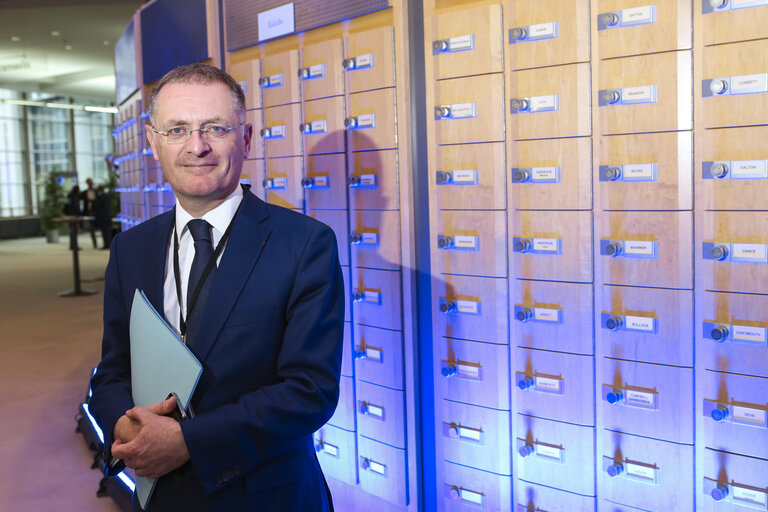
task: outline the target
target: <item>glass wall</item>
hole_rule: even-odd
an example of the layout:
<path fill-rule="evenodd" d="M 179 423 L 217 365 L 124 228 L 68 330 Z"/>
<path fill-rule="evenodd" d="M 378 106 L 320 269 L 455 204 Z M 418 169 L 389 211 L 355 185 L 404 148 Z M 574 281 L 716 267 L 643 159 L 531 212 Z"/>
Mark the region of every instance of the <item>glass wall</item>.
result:
<path fill-rule="evenodd" d="M 23 136 L 23 114 L 22 107 L 8 104 L 0 103 L 0 217 L 22 216 L 32 213 L 31 189 L 25 164 L 25 156 Z M 10 91 L 0 90 L 0 98 L 17 99 L 20 94 Z"/>

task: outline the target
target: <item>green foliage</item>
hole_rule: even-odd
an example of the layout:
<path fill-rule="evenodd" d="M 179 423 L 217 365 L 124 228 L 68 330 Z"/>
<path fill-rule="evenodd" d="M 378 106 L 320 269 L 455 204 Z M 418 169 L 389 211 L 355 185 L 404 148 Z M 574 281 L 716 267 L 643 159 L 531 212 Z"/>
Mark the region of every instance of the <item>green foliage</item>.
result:
<path fill-rule="evenodd" d="M 120 199 L 119 195 L 115 190 L 118 185 L 118 177 L 116 172 L 110 171 L 108 174 L 109 178 L 105 186 L 106 191 L 110 198 L 111 212 L 113 216 L 117 215 L 120 211 Z"/>
<path fill-rule="evenodd" d="M 40 205 L 41 226 L 44 233 L 58 227 L 53 221 L 54 218 L 63 217 L 66 200 L 62 186 L 58 183 L 58 175 L 54 172 L 49 172 L 46 177 L 44 191 L 44 198 Z"/>

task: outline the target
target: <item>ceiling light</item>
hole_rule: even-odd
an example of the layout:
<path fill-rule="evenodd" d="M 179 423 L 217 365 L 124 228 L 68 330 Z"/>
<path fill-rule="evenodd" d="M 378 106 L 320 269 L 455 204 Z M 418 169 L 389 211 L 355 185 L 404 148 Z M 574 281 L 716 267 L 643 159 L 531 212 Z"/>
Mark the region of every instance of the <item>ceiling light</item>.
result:
<path fill-rule="evenodd" d="M 45 106 L 45 103 L 41 101 L 22 100 L 18 99 L 2 99 L 3 103 L 16 105 L 29 106 L 41 106 L 39 107 Z"/>
<path fill-rule="evenodd" d="M 110 41 L 106 40 L 105 40 L 101 43 L 105 46 L 109 46 L 111 44 Z"/>
<path fill-rule="evenodd" d="M 68 44 L 67 43 L 64 47 L 65 50 L 72 50 L 72 45 Z"/>
<path fill-rule="evenodd" d="M 15 36 L 10 36 L 11 43 L 12 42 L 19 42 L 21 41 L 21 37 L 19 36 L 13 35 Z"/>
<path fill-rule="evenodd" d="M 50 102 L 52 103 L 45 103 L 45 106 L 51 108 L 59 108 L 75 110 L 81 110 L 84 108 L 83 105 L 64 103 L 56 103 Z"/>
<path fill-rule="evenodd" d="M 61 34 L 61 32 L 57 30 L 51 30 L 50 33 L 51 36 L 55 37 L 59 37 Z"/>
<path fill-rule="evenodd" d="M 93 112 L 112 113 L 114 114 L 118 113 L 118 109 L 115 107 L 109 107 L 89 106 L 88 105 L 84 107 L 85 112 L 86 111 Z"/>

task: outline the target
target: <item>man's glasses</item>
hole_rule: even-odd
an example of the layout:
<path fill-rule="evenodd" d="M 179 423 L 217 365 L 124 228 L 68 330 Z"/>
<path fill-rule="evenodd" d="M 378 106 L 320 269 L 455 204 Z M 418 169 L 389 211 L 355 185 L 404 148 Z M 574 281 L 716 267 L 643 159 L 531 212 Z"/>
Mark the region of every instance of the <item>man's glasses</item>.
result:
<path fill-rule="evenodd" d="M 192 132 L 198 131 L 203 139 L 210 142 L 225 141 L 231 139 L 234 131 L 246 123 L 242 123 L 236 127 L 229 125 L 212 123 L 203 125 L 200 129 L 191 129 L 185 126 L 179 126 L 170 128 L 166 131 L 161 131 L 152 127 L 153 132 L 160 135 L 165 136 L 168 144 L 179 144 L 187 142 L 191 138 Z"/>

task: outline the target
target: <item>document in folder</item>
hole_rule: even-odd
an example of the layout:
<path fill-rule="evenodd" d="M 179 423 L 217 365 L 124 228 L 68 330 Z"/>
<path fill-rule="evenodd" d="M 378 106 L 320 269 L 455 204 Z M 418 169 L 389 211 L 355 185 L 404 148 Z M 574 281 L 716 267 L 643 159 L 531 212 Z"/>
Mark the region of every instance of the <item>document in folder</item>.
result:
<path fill-rule="evenodd" d="M 202 372 L 202 365 L 194 355 L 147 299 L 144 293 L 136 289 L 134 296 L 130 320 L 130 338 L 132 397 L 136 405 L 145 406 L 165 400 L 171 392 L 176 393 L 182 406 L 186 411 Z M 144 477 L 136 477 L 136 496 L 142 509 L 145 509 L 157 480 Z"/>

